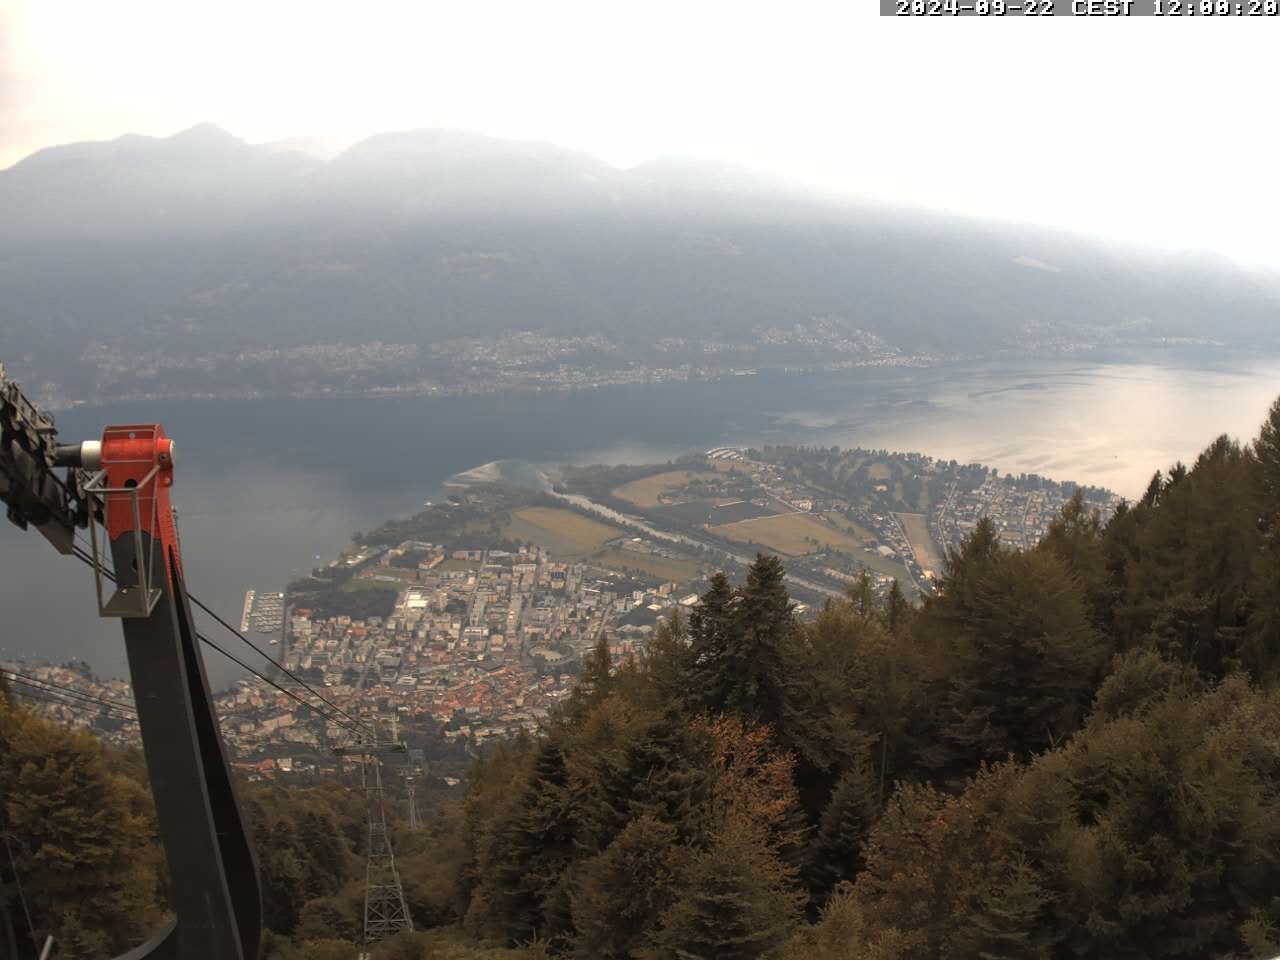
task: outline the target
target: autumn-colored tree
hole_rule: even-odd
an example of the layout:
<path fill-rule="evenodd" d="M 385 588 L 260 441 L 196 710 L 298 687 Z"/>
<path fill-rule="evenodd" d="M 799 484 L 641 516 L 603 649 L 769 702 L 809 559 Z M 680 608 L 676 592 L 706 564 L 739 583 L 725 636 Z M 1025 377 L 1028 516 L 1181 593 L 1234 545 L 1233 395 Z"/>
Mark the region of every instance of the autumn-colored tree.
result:
<path fill-rule="evenodd" d="M 158 931 L 165 918 L 161 882 L 163 855 L 158 842 L 151 796 L 142 784 L 121 772 L 136 766 L 85 732 L 68 730 L 0 697 L 0 831 L 3 835 L 0 899 L 5 913 L 25 927 L 28 910 L 38 938 L 54 935 L 61 957 L 89 958 L 120 953 Z M 19 904 L 19 882 L 25 907 Z"/>

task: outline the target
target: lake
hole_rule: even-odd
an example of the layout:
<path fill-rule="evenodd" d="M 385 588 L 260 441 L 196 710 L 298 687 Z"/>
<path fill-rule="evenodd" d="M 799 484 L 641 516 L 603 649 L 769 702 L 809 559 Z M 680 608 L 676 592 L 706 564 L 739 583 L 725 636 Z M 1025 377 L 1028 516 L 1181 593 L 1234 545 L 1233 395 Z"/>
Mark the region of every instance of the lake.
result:
<path fill-rule="evenodd" d="M 1220 432 L 1251 440 L 1280 390 L 1280 358 L 1169 355 L 1158 363 L 1106 362 L 951 365 L 922 369 L 870 369 L 814 375 L 772 373 L 707 382 L 608 388 L 579 392 L 398 399 L 167 402 L 72 410 L 57 417 L 63 440 L 95 438 L 107 423 L 160 421 L 177 443 L 175 501 L 190 589 L 236 624 L 246 588 L 278 589 L 343 548 L 351 534 L 441 495 L 441 484 L 453 474 L 493 460 L 518 459 L 551 466 L 567 462 L 643 462 L 722 445 L 819 444 L 921 451 L 935 456 L 1109 487 L 1127 497 L 1140 495 L 1152 473 L 1179 459 L 1189 462 Z M 85 659 L 103 676 L 126 674 L 119 624 L 96 619 L 91 572 L 73 559 L 58 556 L 38 534 L 0 524 L 0 658 Z M 218 684 L 237 673 L 220 665 L 211 672 Z"/>

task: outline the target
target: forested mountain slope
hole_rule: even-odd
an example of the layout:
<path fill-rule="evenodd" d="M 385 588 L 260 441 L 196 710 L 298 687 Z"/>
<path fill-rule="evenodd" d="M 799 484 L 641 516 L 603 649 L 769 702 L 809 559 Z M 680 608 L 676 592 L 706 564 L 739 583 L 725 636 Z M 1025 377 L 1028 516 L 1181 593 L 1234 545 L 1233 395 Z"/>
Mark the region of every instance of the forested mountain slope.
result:
<path fill-rule="evenodd" d="M 728 362 L 752 365 L 914 357 L 1020 355 L 1126 344 L 1150 347 L 1173 337 L 1275 347 L 1280 286 L 1208 256 L 1156 256 L 1054 231 L 827 200 L 724 167 L 668 162 L 621 170 L 564 148 L 437 130 L 384 134 L 357 144 L 329 162 L 249 145 L 207 124 L 166 139 L 138 137 L 50 148 L 0 173 L 0 275 L 8 359 L 63 386 L 123 392 L 122 364 L 157 392 L 225 391 L 231 383 L 263 390 L 297 388 L 335 362 L 332 352 L 308 366 L 306 349 L 339 346 L 341 363 L 371 365 L 382 384 L 452 383 L 459 345 L 433 352 L 441 343 L 478 339 L 493 345 L 520 332 L 574 344 L 538 344 L 580 369 L 605 372 L 636 361 L 653 367 Z M 527 345 L 515 362 L 529 363 L 538 350 Z"/>

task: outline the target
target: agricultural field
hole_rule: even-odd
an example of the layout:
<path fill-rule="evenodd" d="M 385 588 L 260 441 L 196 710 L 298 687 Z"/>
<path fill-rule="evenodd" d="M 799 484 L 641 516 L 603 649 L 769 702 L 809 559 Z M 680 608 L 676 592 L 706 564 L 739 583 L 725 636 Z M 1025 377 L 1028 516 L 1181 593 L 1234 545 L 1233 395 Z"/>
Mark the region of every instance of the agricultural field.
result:
<path fill-rule="evenodd" d="M 572 511 L 551 507 L 528 507 L 515 512 L 504 528 L 504 535 L 512 539 L 530 541 L 544 547 L 557 559 L 575 560 L 584 558 L 601 549 L 606 542 L 625 534 L 621 528 L 582 516 Z"/>
<path fill-rule="evenodd" d="M 772 515 L 777 511 L 755 505 L 749 500 L 723 501 L 711 511 L 708 520 L 714 525 L 722 525 Z"/>
<path fill-rule="evenodd" d="M 723 537 L 743 543 L 760 545 L 789 556 L 797 556 L 828 548 L 859 554 L 864 553 L 860 543 L 847 533 L 836 529 L 810 514 L 802 513 L 789 513 L 782 515 L 742 521 L 713 527 L 711 532 Z"/>
<path fill-rule="evenodd" d="M 700 575 L 700 568 L 694 560 L 677 559 L 615 548 L 608 548 L 589 557 L 589 562 L 605 567 L 611 570 L 637 571 L 662 581 L 687 582 L 697 579 Z"/>
<path fill-rule="evenodd" d="M 940 574 L 943 562 L 942 552 L 929 533 L 926 515 L 913 513 L 897 513 L 895 515 L 901 523 L 919 564 L 924 570 L 932 572 L 936 575 Z"/>
<path fill-rule="evenodd" d="M 879 539 L 873 531 L 837 512 L 833 511 L 824 514 L 826 520 L 845 532 L 849 533 L 861 541 Z"/>
<path fill-rule="evenodd" d="M 648 513 L 652 516 L 676 523 L 696 526 L 700 526 L 708 521 L 718 502 L 714 500 L 694 500 L 651 508 Z"/>
<path fill-rule="evenodd" d="M 695 480 L 716 480 L 716 474 L 708 471 L 698 471 L 678 470 L 655 474 L 632 481 L 616 488 L 612 492 L 613 496 L 642 508 L 651 508 L 659 506 L 659 496 L 664 493 L 678 491 Z"/>

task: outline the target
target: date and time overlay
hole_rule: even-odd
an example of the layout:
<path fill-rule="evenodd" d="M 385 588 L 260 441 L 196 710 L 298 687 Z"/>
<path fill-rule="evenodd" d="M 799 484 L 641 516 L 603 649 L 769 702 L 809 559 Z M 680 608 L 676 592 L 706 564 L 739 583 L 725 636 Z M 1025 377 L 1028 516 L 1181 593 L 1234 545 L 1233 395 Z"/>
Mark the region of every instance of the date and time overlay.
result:
<path fill-rule="evenodd" d="M 1277 17 L 1280 13 L 1280 0 L 880 0 L 880 15 L 885 16 L 1083 16 L 1106 17 L 1156 16 L 1175 17 Z"/>

